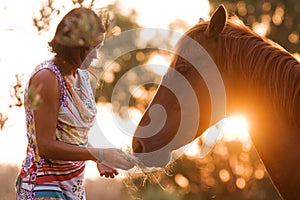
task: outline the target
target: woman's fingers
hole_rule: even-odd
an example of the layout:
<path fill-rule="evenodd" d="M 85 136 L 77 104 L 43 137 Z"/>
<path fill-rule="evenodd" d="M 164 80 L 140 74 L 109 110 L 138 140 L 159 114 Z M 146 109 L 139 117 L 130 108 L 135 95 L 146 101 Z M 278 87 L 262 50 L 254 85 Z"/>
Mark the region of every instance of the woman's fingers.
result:
<path fill-rule="evenodd" d="M 116 174 L 117 175 L 118 175 L 118 171 L 115 169 L 109 166 L 104 164 L 105 163 L 97 163 L 97 167 L 100 174 L 100 176 L 105 176 L 107 178 L 114 178 Z"/>
<path fill-rule="evenodd" d="M 116 174 L 111 170 L 107 171 L 105 171 L 100 173 L 100 176 L 105 176 L 106 178 L 110 178 L 108 177 L 113 178 L 118 174 Z"/>

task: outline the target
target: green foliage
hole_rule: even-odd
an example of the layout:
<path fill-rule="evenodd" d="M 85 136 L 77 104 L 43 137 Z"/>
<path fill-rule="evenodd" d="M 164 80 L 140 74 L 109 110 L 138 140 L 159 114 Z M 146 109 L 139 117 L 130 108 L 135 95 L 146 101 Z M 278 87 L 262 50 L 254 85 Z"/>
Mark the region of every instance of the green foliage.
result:
<path fill-rule="evenodd" d="M 282 46 L 286 49 L 291 53 L 300 52 L 300 0 L 287 0 L 245 0 L 241 1 L 235 0 L 209 0 L 211 7 L 211 11 L 215 10 L 219 4 L 224 4 L 228 11 L 230 15 L 235 15 L 239 17 L 245 24 L 250 26 L 253 28 L 259 24 L 267 26 L 266 37 L 274 41 Z"/>

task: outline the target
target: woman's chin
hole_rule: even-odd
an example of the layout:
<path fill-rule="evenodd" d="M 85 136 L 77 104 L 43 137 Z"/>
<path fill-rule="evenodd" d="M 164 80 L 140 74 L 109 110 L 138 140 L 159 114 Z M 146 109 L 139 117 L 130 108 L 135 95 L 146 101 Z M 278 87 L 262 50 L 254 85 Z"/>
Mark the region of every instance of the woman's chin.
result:
<path fill-rule="evenodd" d="M 89 67 L 91 64 L 93 60 L 93 58 L 86 58 L 82 63 L 80 67 L 80 69 L 85 69 L 89 68 Z"/>

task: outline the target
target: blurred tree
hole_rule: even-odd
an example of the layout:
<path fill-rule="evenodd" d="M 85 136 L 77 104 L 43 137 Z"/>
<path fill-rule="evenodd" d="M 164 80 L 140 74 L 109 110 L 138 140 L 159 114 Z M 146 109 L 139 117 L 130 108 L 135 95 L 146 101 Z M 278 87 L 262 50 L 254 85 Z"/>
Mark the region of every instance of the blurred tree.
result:
<path fill-rule="evenodd" d="M 24 94 L 23 88 L 24 90 L 22 82 L 24 77 L 24 74 L 17 74 L 15 75 L 16 81 L 17 82 L 13 85 L 11 87 L 9 93 L 10 91 L 10 96 L 13 101 L 14 101 L 13 103 L 9 105 L 9 108 L 11 108 L 15 106 L 20 107 L 23 105 L 23 92 Z M 4 126 L 8 119 L 8 116 L 6 115 L 2 112 L 0 112 L 0 130 L 4 128 Z"/>
<path fill-rule="evenodd" d="M 4 126 L 4 125 L 8 119 L 8 117 L 1 112 L 0 113 L 0 131 Z"/>
<path fill-rule="evenodd" d="M 260 34 L 264 35 L 270 39 L 281 45 L 291 53 L 300 52 L 300 0 L 244 0 L 240 1 L 236 0 L 209 0 L 211 7 L 211 11 L 214 11 L 219 4 L 224 4 L 227 9 L 231 15 L 235 15 L 239 17 L 245 24 L 250 26 Z"/>
<path fill-rule="evenodd" d="M 23 105 L 23 96 L 24 92 L 22 88 L 22 83 L 24 76 L 24 74 L 17 74 L 15 75 L 16 81 L 15 85 L 13 85 L 10 91 L 10 95 L 13 100 L 14 98 L 16 102 L 15 103 L 10 105 L 9 107 L 17 106 L 19 107 Z"/>
<path fill-rule="evenodd" d="M 145 68 L 146 74 L 144 70 L 132 70 L 126 85 L 123 86 L 123 91 L 116 95 L 114 105 L 114 110 L 122 116 L 126 116 L 128 107 L 134 106 L 143 112 L 151 98 L 155 90 L 157 86 L 155 83 L 161 77 L 152 71 Z M 136 46 L 135 50 L 120 56 L 109 66 L 105 69 L 100 70 L 97 75 L 102 74 L 100 76 L 101 87 L 96 88 L 95 96 L 95 100 L 99 102 L 111 102 L 112 94 L 116 84 L 123 76 L 126 73 L 136 66 L 140 66 L 146 63 L 153 53 L 157 52 L 159 49 L 148 48 L 147 47 L 142 49 Z M 98 1 L 72 0 L 73 6 L 78 7 L 83 6 L 90 7 L 97 12 L 102 12 L 109 15 L 110 21 L 108 26 L 109 30 L 106 37 L 111 38 L 115 37 L 123 31 L 140 28 L 136 21 L 136 11 L 132 9 L 133 10 L 126 11 L 126 15 L 124 15 L 118 1 L 111 5 L 100 9 L 95 6 Z M 38 15 L 33 17 L 34 25 L 40 33 L 49 29 L 50 23 L 53 17 L 57 16 L 64 7 L 55 7 L 53 0 L 47 0 L 41 7 Z M 138 87 L 148 95 L 133 96 L 128 89 L 131 86 L 137 86 L 138 77 L 144 79 L 145 82 L 151 83 Z M 137 44 L 138 36 L 130 38 L 127 38 L 125 43 L 117 44 L 112 39 L 111 45 L 118 48 L 111 50 L 114 51 L 125 48 L 128 43 L 133 44 Z M 95 80 L 92 80 L 92 85 L 96 86 Z M 96 68 L 104 68 L 101 64 L 100 66 L 96 66 Z M 166 40 L 163 42 L 167 43 L 170 41 Z M 127 98 L 131 101 L 126 102 Z M 107 52 L 101 52 L 104 54 Z"/>
<path fill-rule="evenodd" d="M 161 77 L 152 71 L 146 68 L 140 69 L 135 68 L 135 67 L 144 65 L 153 54 L 159 51 L 158 49 L 148 48 L 147 47 L 142 49 L 138 47 L 137 40 L 139 40 L 139 36 L 135 35 L 123 39 L 122 43 L 117 44 L 118 41 L 114 41 L 113 37 L 117 37 L 121 32 L 138 28 L 141 28 L 136 22 L 136 14 L 135 10 L 127 11 L 127 15 L 123 15 L 117 3 L 108 7 L 107 9 L 112 17 L 113 28 L 107 37 L 110 39 L 110 45 L 116 49 L 110 49 L 111 53 L 118 53 L 122 49 L 126 49 L 128 44 L 135 44 L 135 50 L 132 51 L 120 56 L 101 72 L 101 87 L 98 87 L 95 95 L 96 101 L 101 102 L 111 102 L 112 94 L 116 85 L 126 73 L 127 77 L 125 84 L 119 84 L 119 91 L 114 100 L 114 111 L 118 112 L 122 116 L 126 116 L 127 108 L 133 106 L 143 111 L 152 97 L 153 96 L 148 93 L 153 94 L 157 86 L 156 84 L 149 84 L 141 86 L 137 83 L 142 78 L 144 82 L 155 83 Z M 135 97 L 130 93 L 129 88 L 138 86 L 144 90 L 146 95 Z M 130 98 L 129 104 L 125 101 Z M 102 52 L 104 55 L 109 52 Z M 104 67 L 100 65 L 99 68 Z"/>
<path fill-rule="evenodd" d="M 33 25 L 37 28 L 38 32 L 47 31 L 49 28 L 51 20 L 55 17 L 60 13 L 60 10 L 56 8 L 53 6 L 54 2 L 54 0 L 47 0 L 47 2 L 42 4 L 42 5 L 39 11 L 39 12 L 40 13 L 33 17 Z"/>

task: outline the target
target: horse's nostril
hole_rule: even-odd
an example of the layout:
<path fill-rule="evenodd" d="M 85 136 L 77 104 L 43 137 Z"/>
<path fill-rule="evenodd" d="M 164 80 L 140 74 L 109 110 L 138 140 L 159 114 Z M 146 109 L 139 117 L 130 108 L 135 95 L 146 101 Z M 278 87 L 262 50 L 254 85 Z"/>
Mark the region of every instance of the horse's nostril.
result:
<path fill-rule="evenodd" d="M 134 153 L 142 153 L 143 151 L 143 147 L 140 141 L 138 140 L 136 140 L 133 144 L 133 149 Z"/>

